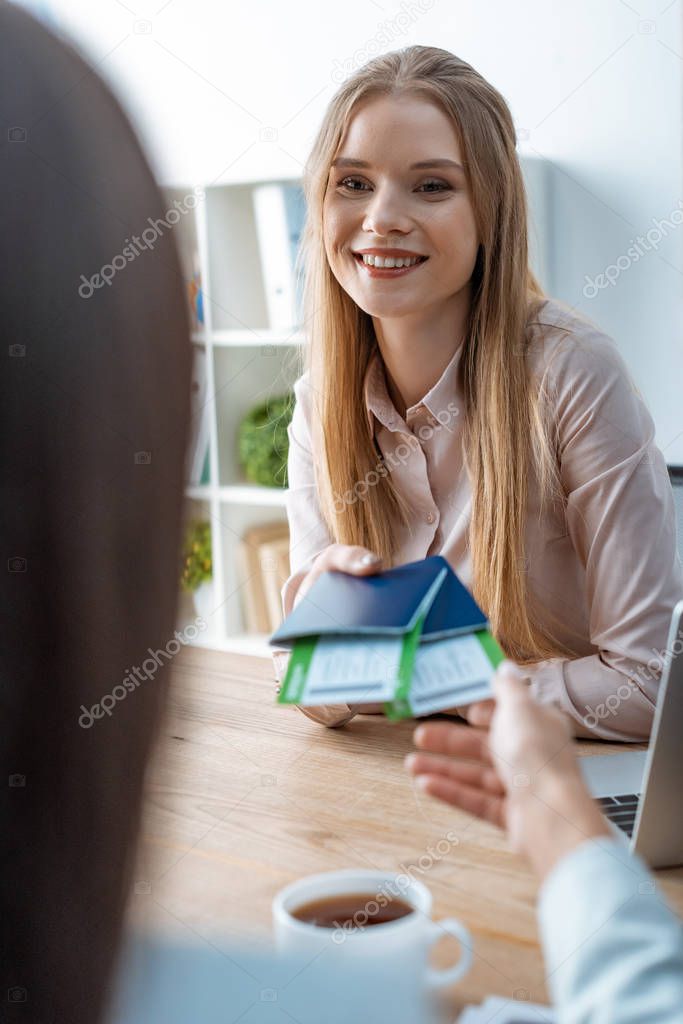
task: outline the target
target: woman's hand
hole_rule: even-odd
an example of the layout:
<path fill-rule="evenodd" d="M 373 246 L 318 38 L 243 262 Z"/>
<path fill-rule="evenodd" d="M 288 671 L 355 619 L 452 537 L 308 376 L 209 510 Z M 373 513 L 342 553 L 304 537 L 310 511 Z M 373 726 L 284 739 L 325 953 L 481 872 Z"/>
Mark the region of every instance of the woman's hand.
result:
<path fill-rule="evenodd" d="M 336 570 L 359 576 L 371 575 L 379 571 L 382 566 L 382 558 L 368 549 L 361 546 L 346 545 L 335 543 L 324 549 L 313 562 L 309 571 L 303 579 L 294 598 L 293 608 L 310 589 L 320 575 L 327 571 Z"/>
<path fill-rule="evenodd" d="M 293 606 L 308 592 L 317 578 L 326 571 L 336 570 L 362 576 L 378 572 L 382 566 L 382 559 L 373 552 L 361 546 L 332 544 L 315 559 L 308 573 L 301 582 L 294 599 Z M 357 713 L 381 713 L 384 707 L 380 704 L 366 705 L 341 705 L 323 705 L 311 707 L 300 707 L 301 711 L 308 717 L 317 722 L 331 728 L 346 724 Z"/>
<path fill-rule="evenodd" d="M 493 683 L 496 700 L 490 731 L 444 722 L 423 723 L 416 729 L 413 740 L 422 753 L 409 754 L 405 764 L 425 792 L 507 830 L 513 849 L 526 855 L 542 879 L 560 858 L 588 837 L 612 834 L 585 786 L 577 763 L 568 723 L 562 712 L 535 704 L 522 680 L 524 673 L 510 662 L 503 662 L 495 673 Z"/>

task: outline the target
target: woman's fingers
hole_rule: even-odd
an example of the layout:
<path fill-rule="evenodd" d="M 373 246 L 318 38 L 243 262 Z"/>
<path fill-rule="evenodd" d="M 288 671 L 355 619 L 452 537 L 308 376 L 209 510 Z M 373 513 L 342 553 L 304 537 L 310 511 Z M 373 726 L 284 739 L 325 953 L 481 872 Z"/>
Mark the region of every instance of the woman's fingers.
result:
<path fill-rule="evenodd" d="M 375 553 L 366 548 L 359 546 L 339 545 L 332 554 L 331 561 L 327 567 L 355 574 L 373 573 L 378 571 L 382 564 L 382 559 Z"/>
<path fill-rule="evenodd" d="M 474 730 L 467 726 L 449 722 L 430 722 L 419 725 L 414 733 L 413 740 L 418 749 L 428 751 L 435 754 L 441 754 L 479 761 L 492 766 L 492 761 L 488 746 L 487 733 Z"/>
<path fill-rule="evenodd" d="M 483 790 L 474 788 L 441 775 L 422 775 L 417 778 L 416 783 L 424 792 L 450 805 L 461 809 L 501 828 L 505 827 L 504 816 L 504 798 L 498 795 L 490 794 Z"/>
<path fill-rule="evenodd" d="M 319 559 L 311 570 L 319 575 L 324 571 L 335 570 L 359 575 L 376 572 L 381 568 L 382 560 L 377 554 L 362 546 L 352 545 L 334 544 L 322 553 Z"/>
<path fill-rule="evenodd" d="M 310 570 L 300 585 L 297 594 L 297 603 L 311 588 L 319 576 L 325 572 L 333 570 L 346 572 L 355 575 L 368 575 L 378 572 L 382 567 L 382 559 L 375 553 L 364 547 L 355 545 L 332 544 L 323 551 L 314 562 Z"/>
<path fill-rule="evenodd" d="M 494 768 L 461 761 L 443 756 L 423 753 L 414 753 L 407 755 L 405 761 L 405 766 L 408 771 L 415 776 L 426 775 L 440 775 L 475 788 L 479 788 L 500 796 L 504 795 L 505 790 Z"/>

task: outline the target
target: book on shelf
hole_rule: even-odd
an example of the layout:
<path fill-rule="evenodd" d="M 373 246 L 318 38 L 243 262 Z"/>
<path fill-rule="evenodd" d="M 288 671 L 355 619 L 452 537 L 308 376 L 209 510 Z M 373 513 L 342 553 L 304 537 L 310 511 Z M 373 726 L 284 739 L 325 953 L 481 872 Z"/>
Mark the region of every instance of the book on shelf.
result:
<path fill-rule="evenodd" d="M 282 183 L 265 183 L 254 187 L 252 192 L 254 212 L 269 321 L 271 328 L 275 330 L 293 330 L 302 323 L 302 275 L 296 272 L 296 262 L 305 216 L 305 202 L 302 188 L 298 184 Z"/>
<path fill-rule="evenodd" d="M 281 536 L 263 544 L 260 550 L 261 556 L 262 579 L 269 615 L 270 629 L 275 629 L 281 624 L 283 617 L 281 591 L 284 584 L 289 575 L 289 534 L 288 530 Z"/>
<path fill-rule="evenodd" d="M 286 522 L 277 521 L 249 528 L 243 535 L 237 547 L 241 576 L 244 616 L 247 633 L 270 633 L 281 624 L 283 617 L 280 591 L 289 575 L 289 530 Z"/>
<path fill-rule="evenodd" d="M 189 446 L 189 465 L 187 475 L 188 484 L 192 486 L 210 484 L 210 461 L 209 456 L 210 434 L 210 407 L 207 378 L 207 354 L 205 349 L 194 346 L 194 354 L 191 391 L 191 438 Z"/>

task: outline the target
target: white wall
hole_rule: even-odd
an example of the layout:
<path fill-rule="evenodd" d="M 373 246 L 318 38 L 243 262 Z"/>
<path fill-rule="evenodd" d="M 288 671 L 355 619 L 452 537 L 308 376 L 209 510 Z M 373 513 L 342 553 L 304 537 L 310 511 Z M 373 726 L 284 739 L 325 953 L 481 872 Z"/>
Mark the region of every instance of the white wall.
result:
<path fill-rule="evenodd" d="M 505 94 L 524 137 L 519 149 L 551 161 L 555 233 L 549 290 L 596 321 L 616 339 L 654 416 L 659 444 L 669 462 L 683 463 L 683 226 L 672 225 L 666 238 L 636 260 L 627 256 L 631 240 L 647 234 L 655 219 L 669 218 L 683 200 L 682 148 L 683 14 L 679 0 L 522 0 L 514 5 L 507 0 L 353 0 L 327 7 L 314 0 L 254 0 L 236 5 L 208 0 L 51 0 L 52 13 L 83 45 L 98 70 L 114 84 L 143 134 L 161 179 L 173 184 L 299 175 L 322 111 L 345 73 L 378 52 L 417 43 L 442 46 L 468 60 Z M 593 279 L 622 256 L 618 281 L 590 298 L 584 293 L 587 277 Z"/>

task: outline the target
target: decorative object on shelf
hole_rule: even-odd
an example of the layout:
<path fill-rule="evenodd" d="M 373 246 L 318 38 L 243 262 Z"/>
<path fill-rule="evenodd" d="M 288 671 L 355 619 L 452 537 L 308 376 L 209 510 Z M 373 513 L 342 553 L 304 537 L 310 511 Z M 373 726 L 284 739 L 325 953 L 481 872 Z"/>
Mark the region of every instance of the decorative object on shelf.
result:
<path fill-rule="evenodd" d="M 193 602 L 196 614 L 205 622 L 209 630 L 215 630 L 215 624 L 212 618 L 213 614 L 216 609 L 215 593 L 213 580 L 207 580 L 200 584 L 193 593 Z"/>
<path fill-rule="evenodd" d="M 181 578 L 181 587 L 188 592 L 193 592 L 204 582 L 212 579 L 211 529 L 209 521 L 194 519 L 187 525 L 183 554 L 183 568 Z"/>
<path fill-rule="evenodd" d="M 244 614 L 247 631 L 254 633 L 270 633 L 279 626 L 283 618 L 281 596 L 281 590 L 289 574 L 289 531 L 287 522 L 277 521 L 253 527 L 245 532 L 238 546 L 242 587 Z"/>
<path fill-rule="evenodd" d="M 210 627 L 212 615 L 215 609 L 214 590 L 212 572 L 211 526 L 208 520 L 192 520 L 187 527 L 183 553 L 183 567 L 180 586 L 187 592 L 192 592 L 196 612 Z"/>
<path fill-rule="evenodd" d="M 294 398 L 292 392 L 287 394 L 273 397 L 251 409 L 240 423 L 238 431 L 239 458 L 248 481 L 265 486 L 287 488 L 287 462 L 289 442 L 287 429 L 292 417 Z"/>

